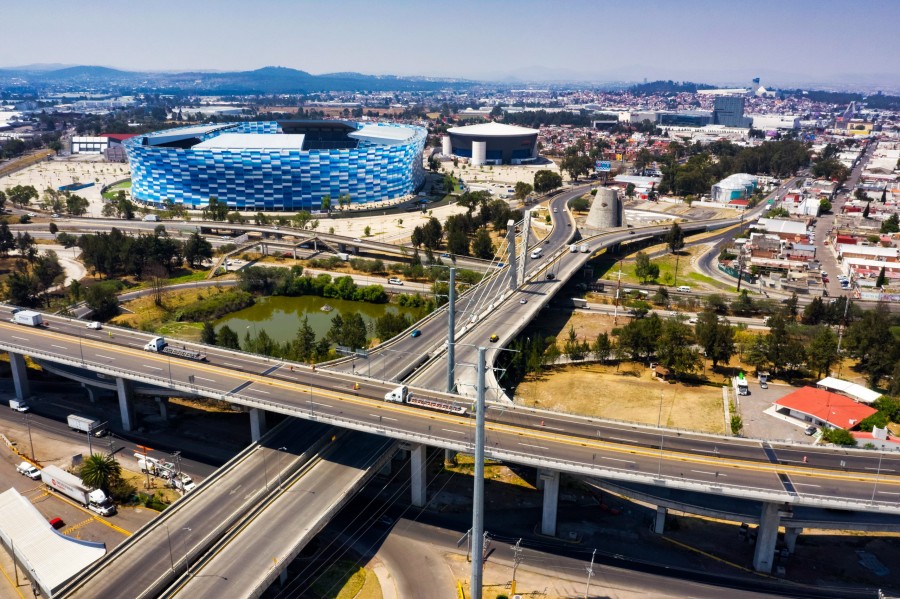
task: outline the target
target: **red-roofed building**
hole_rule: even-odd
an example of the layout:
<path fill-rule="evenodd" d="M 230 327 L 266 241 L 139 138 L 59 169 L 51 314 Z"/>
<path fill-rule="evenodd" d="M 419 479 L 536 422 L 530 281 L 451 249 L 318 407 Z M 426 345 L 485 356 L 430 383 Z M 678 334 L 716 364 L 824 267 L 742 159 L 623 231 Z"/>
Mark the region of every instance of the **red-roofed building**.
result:
<path fill-rule="evenodd" d="M 813 387 L 804 387 L 794 392 L 789 394 L 775 402 L 777 411 L 802 421 L 821 427 L 837 428 L 848 430 L 855 428 L 862 420 L 878 411 L 857 402 L 848 397 Z"/>

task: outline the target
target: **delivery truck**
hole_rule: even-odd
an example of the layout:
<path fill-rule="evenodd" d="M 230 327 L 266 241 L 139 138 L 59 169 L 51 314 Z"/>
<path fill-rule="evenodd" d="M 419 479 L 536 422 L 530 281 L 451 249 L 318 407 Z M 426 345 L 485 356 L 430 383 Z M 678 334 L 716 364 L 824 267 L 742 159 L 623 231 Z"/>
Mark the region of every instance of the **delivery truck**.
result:
<path fill-rule="evenodd" d="M 439 400 L 414 397 L 409 391 L 407 386 L 401 385 L 385 395 L 385 400 L 389 402 L 401 403 L 438 411 L 455 414 L 462 415 L 466 414 L 466 408 L 455 403 Z"/>
<path fill-rule="evenodd" d="M 50 464 L 41 470 L 41 481 L 55 491 L 70 498 L 91 510 L 103 516 L 110 516 L 117 513 L 116 507 L 109 499 L 102 490 L 91 488 L 83 484 L 80 478 Z"/>
<path fill-rule="evenodd" d="M 40 313 L 28 310 L 20 310 L 14 314 L 11 320 L 13 323 L 27 326 L 36 327 L 45 326 Z"/>
<path fill-rule="evenodd" d="M 144 346 L 144 350 L 198 361 L 207 361 L 207 357 L 204 353 L 197 351 L 188 349 L 182 346 L 181 348 L 173 346 L 167 343 L 163 337 L 154 337 Z"/>
<path fill-rule="evenodd" d="M 91 434 L 96 437 L 103 437 L 107 434 L 106 424 L 99 421 L 99 420 L 74 414 L 70 414 L 67 418 L 67 423 L 70 429 L 81 432 Z"/>

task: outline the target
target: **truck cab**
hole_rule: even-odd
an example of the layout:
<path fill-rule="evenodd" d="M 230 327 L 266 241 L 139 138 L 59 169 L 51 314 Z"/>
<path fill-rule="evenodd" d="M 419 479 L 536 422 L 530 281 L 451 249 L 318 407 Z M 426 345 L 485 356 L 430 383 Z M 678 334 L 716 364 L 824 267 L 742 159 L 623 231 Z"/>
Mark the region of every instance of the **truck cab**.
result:
<path fill-rule="evenodd" d="M 401 385 L 385 395 L 385 401 L 393 402 L 398 403 L 404 403 L 408 396 L 408 387 L 404 385 Z"/>
<path fill-rule="evenodd" d="M 161 352 L 167 345 L 167 343 L 163 337 L 153 337 L 144 347 L 145 351 Z"/>

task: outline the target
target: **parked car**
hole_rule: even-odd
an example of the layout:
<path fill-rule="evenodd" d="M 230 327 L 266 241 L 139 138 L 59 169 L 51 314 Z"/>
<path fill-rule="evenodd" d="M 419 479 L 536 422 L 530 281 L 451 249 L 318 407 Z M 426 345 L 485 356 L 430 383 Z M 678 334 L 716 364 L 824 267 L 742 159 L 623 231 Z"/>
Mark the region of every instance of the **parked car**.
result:
<path fill-rule="evenodd" d="M 41 477 L 40 469 L 28 462 L 22 462 L 16 468 L 19 473 L 33 480 L 39 480 Z"/>
<path fill-rule="evenodd" d="M 53 528 L 58 530 L 66 526 L 62 519 L 58 517 L 53 518 L 48 520 L 50 524 Z"/>
<path fill-rule="evenodd" d="M 817 431 L 817 428 L 814 426 L 809 426 L 805 429 L 804 433 L 805 435 L 810 436 L 814 435 Z"/>

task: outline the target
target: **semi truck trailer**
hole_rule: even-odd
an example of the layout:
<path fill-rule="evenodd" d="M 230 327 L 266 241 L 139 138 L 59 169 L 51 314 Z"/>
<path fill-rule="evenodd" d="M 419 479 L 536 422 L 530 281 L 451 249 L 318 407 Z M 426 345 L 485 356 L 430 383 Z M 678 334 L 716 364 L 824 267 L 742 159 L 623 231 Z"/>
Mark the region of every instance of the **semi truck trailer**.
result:
<path fill-rule="evenodd" d="M 83 484 L 82 479 L 50 464 L 40 471 L 42 482 L 55 491 L 64 495 L 93 511 L 103 516 L 110 516 L 117 513 L 116 507 L 109 499 L 102 490 L 91 488 Z"/>
<path fill-rule="evenodd" d="M 37 312 L 26 310 L 20 310 L 14 314 L 11 320 L 13 323 L 33 327 L 39 327 L 44 325 L 41 314 Z"/>
<path fill-rule="evenodd" d="M 466 408 L 454 403 L 438 400 L 414 397 L 409 391 L 407 386 L 401 385 L 385 395 L 385 400 L 389 402 L 401 403 L 438 411 L 455 414 L 462 415 L 466 414 Z"/>
<path fill-rule="evenodd" d="M 105 436 L 107 432 L 106 428 L 106 424 L 92 418 L 71 414 L 67 418 L 67 423 L 70 429 L 91 434 L 96 437 L 101 437 Z"/>
<path fill-rule="evenodd" d="M 144 346 L 144 350 L 188 359 L 198 361 L 207 361 L 206 355 L 201 352 L 187 349 L 183 347 L 181 348 L 175 347 L 167 343 L 163 337 L 154 337 Z"/>

